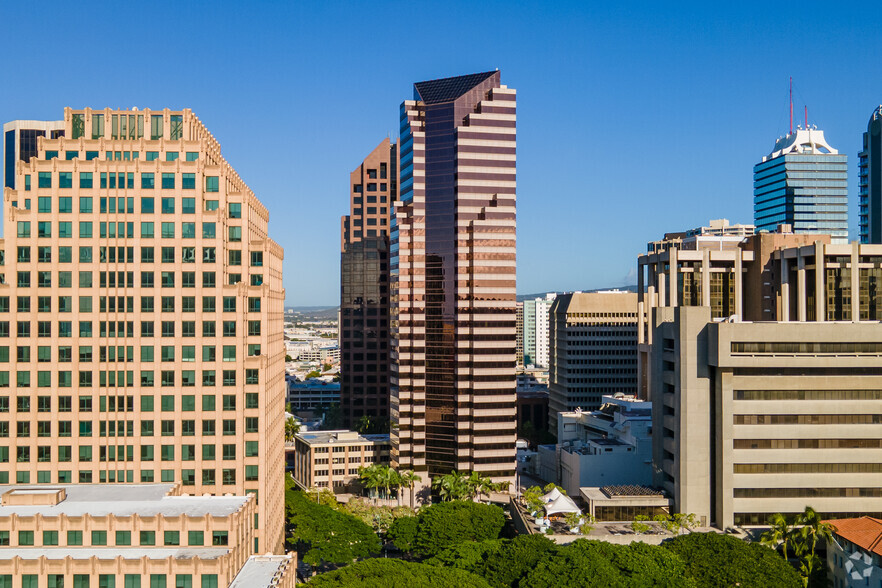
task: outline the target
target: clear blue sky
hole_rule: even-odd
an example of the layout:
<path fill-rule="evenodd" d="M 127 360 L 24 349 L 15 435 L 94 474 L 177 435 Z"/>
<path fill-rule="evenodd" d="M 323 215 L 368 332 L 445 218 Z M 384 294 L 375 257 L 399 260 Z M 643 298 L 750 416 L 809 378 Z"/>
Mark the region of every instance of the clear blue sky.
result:
<path fill-rule="evenodd" d="M 0 119 L 58 119 L 64 106 L 192 108 L 221 143 L 224 155 L 271 211 L 270 235 L 285 248 L 285 284 L 289 305 L 335 305 L 339 299 L 339 216 L 347 212 L 348 174 L 383 137 L 397 134 L 399 102 L 411 97 L 415 81 L 500 68 L 503 82 L 518 89 L 518 292 L 613 287 L 634 282 L 635 256 L 663 233 L 697 226 L 714 217 L 752 223 L 752 167 L 787 129 L 787 77 L 793 75 L 798 119 L 808 102 L 810 121 L 825 130 L 828 142 L 849 156 L 852 238 L 856 227 L 857 154 L 871 109 L 882 102 L 882 6 L 876 3 L 773 3 L 513 2 L 227 2 L 223 1 L 155 2 L 3 2 L 0 8 L 3 83 L 0 87 Z"/>

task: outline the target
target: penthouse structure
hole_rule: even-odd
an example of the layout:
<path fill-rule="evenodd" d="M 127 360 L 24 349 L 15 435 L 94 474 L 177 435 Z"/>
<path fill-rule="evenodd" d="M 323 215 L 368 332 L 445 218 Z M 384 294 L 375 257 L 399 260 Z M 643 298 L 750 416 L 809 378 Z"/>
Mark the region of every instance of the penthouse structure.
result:
<path fill-rule="evenodd" d="M 0 484 L 85 484 L 180 483 L 187 494 L 255 494 L 257 543 L 247 550 L 281 552 L 283 541 L 283 418 L 286 387 L 284 378 L 282 250 L 267 234 L 268 212 L 222 156 L 219 144 L 191 111 L 65 109 L 63 135 L 37 138 L 36 155 L 15 165 L 16 189 L 4 189 L 5 240 L 0 241 L 0 361 Z"/>
<path fill-rule="evenodd" d="M 3 124 L 3 150 L 4 162 L 3 173 L 4 181 L 3 186 L 16 189 L 16 166 L 18 161 L 28 162 L 31 158 L 37 155 L 37 137 L 56 139 L 64 135 L 64 121 L 32 121 L 18 120 Z"/>
<path fill-rule="evenodd" d="M 417 471 L 425 479 L 454 470 L 479 472 L 498 481 L 515 481 L 516 413 L 515 369 L 516 363 L 515 237 L 516 91 L 501 84 L 500 72 L 493 71 L 414 84 L 414 98 L 401 104 L 400 175 L 400 200 L 396 205 L 392 229 L 393 335 L 391 394 L 393 465 Z"/>
<path fill-rule="evenodd" d="M 549 429 L 555 433 L 558 429 L 558 413 L 580 410 L 592 411 L 600 408 L 603 396 L 619 394 L 635 395 L 637 390 L 637 295 L 631 292 L 610 291 L 591 293 L 577 292 L 558 296 L 551 308 L 549 322 L 550 326 L 549 407 Z"/>
<path fill-rule="evenodd" d="M 807 246 L 814 243 L 830 244 L 830 235 L 794 234 L 787 224 L 770 233 L 751 234 L 749 225 L 731 225 L 724 219 L 710 222 L 710 227 L 703 227 L 684 232 L 666 234 L 664 239 L 648 243 L 646 254 L 638 256 L 638 350 L 639 396 L 647 400 L 651 368 L 648 358 L 653 343 L 651 327 L 655 310 L 662 307 L 705 306 L 711 308 L 711 317 L 718 320 L 732 317 L 755 321 L 776 320 L 790 310 L 781 301 L 781 267 L 772 257 L 783 248 Z"/>
<path fill-rule="evenodd" d="M 777 140 L 771 153 L 754 166 L 754 222 L 757 230 L 774 231 L 778 225 L 789 224 L 795 233 L 830 234 L 834 243 L 848 243 L 848 216 L 847 155 L 841 154 L 826 142 L 823 131 L 813 128 L 799 129 Z"/>
<path fill-rule="evenodd" d="M 397 199 L 398 165 L 397 145 L 385 138 L 350 175 L 350 214 L 343 217 L 341 231 L 341 306 L 340 310 L 341 408 L 344 427 L 354 427 L 363 416 L 385 420 L 389 418 L 390 321 L 389 244 L 392 206 Z"/>

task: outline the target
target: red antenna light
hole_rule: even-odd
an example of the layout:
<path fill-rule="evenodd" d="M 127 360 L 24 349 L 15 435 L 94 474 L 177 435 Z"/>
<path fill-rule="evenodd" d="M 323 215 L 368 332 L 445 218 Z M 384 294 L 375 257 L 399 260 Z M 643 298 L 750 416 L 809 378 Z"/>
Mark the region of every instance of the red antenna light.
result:
<path fill-rule="evenodd" d="M 793 111 L 792 90 L 792 75 L 790 78 L 789 100 L 790 114 L 790 134 L 794 133 L 793 132 Z"/>

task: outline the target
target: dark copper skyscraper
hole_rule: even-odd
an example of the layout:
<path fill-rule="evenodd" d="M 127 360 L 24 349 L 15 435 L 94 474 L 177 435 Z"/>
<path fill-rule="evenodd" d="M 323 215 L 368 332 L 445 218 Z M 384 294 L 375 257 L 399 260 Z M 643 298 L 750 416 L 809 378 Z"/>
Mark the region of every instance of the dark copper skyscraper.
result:
<path fill-rule="evenodd" d="M 350 215 L 342 217 L 341 236 L 341 410 L 345 427 L 355 428 L 365 415 L 380 423 L 389 419 L 389 311 L 390 307 L 389 264 L 389 237 L 391 210 L 397 195 L 397 146 L 385 138 L 350 175 Z"/>
<path fill-rule="evenodd" d="M 516 164 L 516 92 L 501 84 L 499 71 L 415 83 L 414 100 L 401 104 L 400 151 L 400 201 L 396 205 L 392 231 L 392 346 L 391 411 L 398 428 L 393 428 L 393 465 L 413 469 L 426 478 L 454 470 L 478 471 L 497 480 L 514 480 L 516 428 L 515 172 Z"/>

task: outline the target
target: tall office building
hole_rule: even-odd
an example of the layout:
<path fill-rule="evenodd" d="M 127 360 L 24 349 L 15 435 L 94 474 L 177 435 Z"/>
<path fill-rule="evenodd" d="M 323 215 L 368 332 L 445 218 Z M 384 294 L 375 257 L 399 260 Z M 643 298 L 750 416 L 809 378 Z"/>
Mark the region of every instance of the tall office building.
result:
<path fill-rule="evenodd" d="M 18 120 L 3 124 L 4 187 L 16 189 L 15 182 L 16 176 L 15 172 L 17 160 L 27 162 L 33 157 L 37 155 L 37 137 L 46 137 L 55 139 L 64 134 L 64 121 L 32 121 Z"/>
<path fill-rule="evenodd" d="M 15 164 L 16 189 L 4 191 L 5 240 L 0 243 L 4 256 L 0 293 L 0 381 L 0 419 L 0 484 L 60 484 L 181 482 L 186 494 L 256 494 L 259 502 L 254 551 L 281 551 L 283 543 L 283 447 L 284 379 L 282 249 L 267 236 L 268 212 L 223 157 L 218 143 L 191 111 L 64 110 L 64 136 L 38 138 L 36 156 Z"/>
<path fill-rule="evenodd" d="M 544 298 L 530 299 L 523 301 L 523 357 L 524 365 L 534 365 L 538 367 L 549 367 L 549 313 L 556 296 L 556 293 L 547 293 Z"/>
<path fill-rule="evenodd" d="M 397 145 L 385 138 L 350 175 L 350 214 L 343 217 L 341 232 L 341 297 L 340 320 L 341 364 L 341 408 L 344 427 L 353 428 L 365 416 L 381 420 L 389 419 L 389 368 L 390 360 L 389 329 L 390 325 L 389 258 L 389 231 L 392 207 L 397 198 Z"/>
<path fill-rule="evenodd" d="M 600 409 L 602 397 L 616 394 L 637 395 L 637 350 L 637 294 L 630 292 L 610 291 L 590 293 L 575 292 L 558 296 L 551 307 L 550 320 L 549 405 L 549 428 L 557 432 L 558 413 L 572 411 L 578 408 L 588 411 Z"/>
<path fill-rule="evenodd" d="M 524 366 L 524 302 L 518 300 L 516 310 L 516 361 L 518 366 Z"/>
<path fill-rule="evenodd" d="M 876 244 L 882 243 L 882 104 L 872 112 L 868 124 L 867 131 L 863 135 L 863 148 L 859 155 L 859 235 L 861 243 Z"/>
<path fill-rule="evenodd" d="M 846 243 L 848 239 L 848 217 L 847 156 L 840 153 L 825 141 L 823 132 L 815 128 L 799 129 L 776 141 L 773 151 L 754 166 L 754 220 L 757 231 L 774 231 L 778 225 L 789 224 L 795 234 L 830 234 L 834 243 Z"/>
<path fill-rule="evenodd" d="M 413 98 L 401 104 L 400 175 L 400 200 L 396 205 L 392 231 L 393 327 L 392 416 L 398 427 L 393 429 L 392 465 L 415 470 L 426 478 L 454 470 L 477 471 L 498 480 L 514 481 L 516 428 L 516 354 L 515 243 L 516 91 L 501 84 L 498 71 L 416 83 Z"/>

